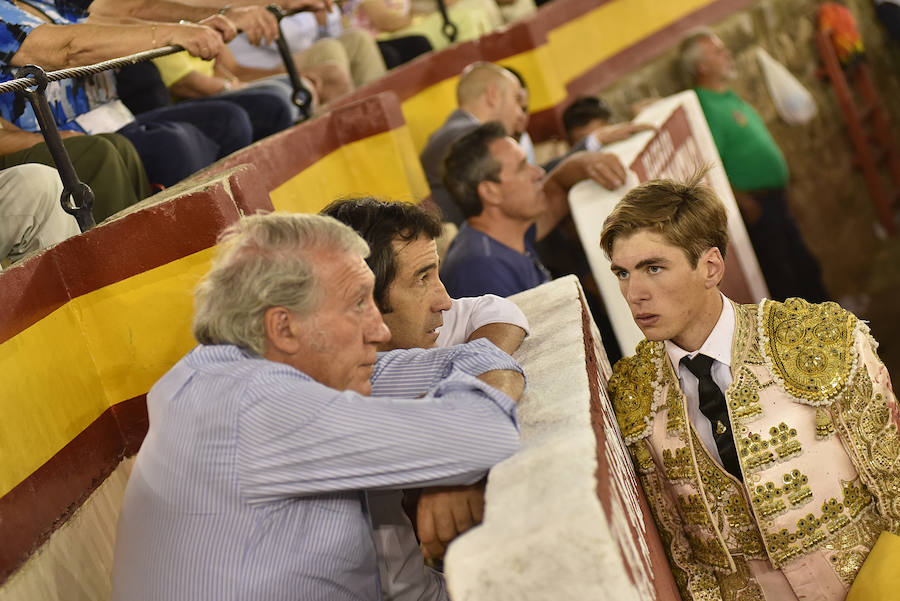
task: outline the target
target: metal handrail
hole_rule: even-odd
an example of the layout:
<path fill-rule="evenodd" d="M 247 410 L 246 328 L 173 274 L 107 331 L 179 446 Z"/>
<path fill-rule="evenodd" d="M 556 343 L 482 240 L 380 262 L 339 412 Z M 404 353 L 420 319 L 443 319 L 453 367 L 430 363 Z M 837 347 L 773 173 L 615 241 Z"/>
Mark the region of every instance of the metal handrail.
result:
<path fill-rule="evenodd" d="M 0 94 L 14 92 L 24 95 L 32 106 L 43 137 L 56 167 L 63 185 L 60 203 L 63 210 L 75 218 L 82 233 L 96 225 L 92 212 L 94 194 L 90 187 L 79 179 L 64 144 L 46 97 L 46 87 L 51 82 L 69 78 L 88 77 L 107 70 L 118 68 L 181 51 L 182 47 L 177 44 L 161 48 L 142 52 L 90 65 L 47 72 L 37 65 L 29 65 L 18 70 L 16 78 L 0 84 Z"/>

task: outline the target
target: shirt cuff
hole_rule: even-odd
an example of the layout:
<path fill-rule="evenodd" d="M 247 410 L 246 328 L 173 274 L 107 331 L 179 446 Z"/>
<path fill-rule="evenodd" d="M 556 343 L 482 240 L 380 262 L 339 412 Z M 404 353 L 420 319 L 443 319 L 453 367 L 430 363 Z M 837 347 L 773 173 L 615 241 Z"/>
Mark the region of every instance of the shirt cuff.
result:
<path fill-rule="evenodd" d="M 476 390 L 493 402 L 510 417 L 518 430 L 518 425 L 516 415 L 516 403 L 513 399 L 503 392 L 474 377 L 455 368 L 448 376 L 428 391 L 427 396 L 436 398 L 449 397 L 457 393 L 462 393 L 470 395 Z"/>
<path fill-rule="evenodd" d="M 509 355 L 501 350 L 486 338 L 481 338 L 456 347 L 457 351 L 448 368 L 457 368 L 464 373 L 476 377 L 484 373 L 495 370 L 509 370 L 516 371 L 524 376 L 524 372 L 517 362 Z M 444 374 L 444 378 L 450 375 L 450 369 Z"/>

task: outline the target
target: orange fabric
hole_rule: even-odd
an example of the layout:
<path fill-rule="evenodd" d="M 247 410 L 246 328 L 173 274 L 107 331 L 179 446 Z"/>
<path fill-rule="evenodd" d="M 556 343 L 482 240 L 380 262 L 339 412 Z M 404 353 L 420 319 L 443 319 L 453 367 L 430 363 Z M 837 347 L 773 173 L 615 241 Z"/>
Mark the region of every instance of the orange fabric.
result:
<path fill-rule="evenodd" d="M 853 14 L 844 6 L 834 2 L 826 2 L 820 6 L 818 16 L 819 31 L 831 30 L 836 53 L 841 64 L 845 65 L 864 52 L 863 44 Z"/>

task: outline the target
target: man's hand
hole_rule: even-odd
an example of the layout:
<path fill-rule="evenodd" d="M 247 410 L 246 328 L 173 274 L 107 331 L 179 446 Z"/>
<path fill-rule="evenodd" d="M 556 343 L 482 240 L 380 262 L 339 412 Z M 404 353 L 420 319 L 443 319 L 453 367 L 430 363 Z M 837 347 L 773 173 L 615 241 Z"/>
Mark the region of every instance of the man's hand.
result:
<path fill-rule="evenodd" d="M 617 189 L 625 183 L 626 175 L 625 169 L 617 156 L 613 154 L 597 152 L 585 152 L 572 156 L 583 171 L 583 175 L 580 179 L 590 178 L 609 190 Z"/>
<path fill-rule="evenodd" d="M 278 24 L 274 15 L 268 10 L 261 6 L 246 6 L 242 7 L 230 7 L 224 15 L 239 30 L 246 35 L 251 44 L 255 45 L 266 44 L 278 38 Z M 226 38 L 226 42 L 231 40 Z"/>
<path fill-rule="evenodd" d="M 236 26 L 231 20 L 220 14 L 216 14 L 198 21 L 198 24 L 207 26 L 218 32 L 226 43 L 230 42 L 237 35 L 238 31 Z"/>
<path fill-rule="evenodd" d="M 216 57 L 224 46 L 223 38 L 219 32 L 207 26 L 189 23 L 180 23 L 176 24 L 158 25 L 158 34 L 164 45 L 180 45 L 193 56 L 199 57 L 205 60 L 210 60 Z"/>
<path fill-rule="evenodd" d="M 601 144 L 608 144 L 628 138 L 642 131 L 656 131 L 654 125 L 628 122 L 626 123 L 603 126 L 593 131 L 592 134 Z"/>
<path fill-rule="evenodd" d="M 426 558 L 437 559 L 443 557 L 447 547 L 454 538 L 482 521 L 484 506 L 484 481 L 468 486 L 440 487 L 424 489 L 419 499 L 417 507 L 417 526 L 423 554 Z"/>

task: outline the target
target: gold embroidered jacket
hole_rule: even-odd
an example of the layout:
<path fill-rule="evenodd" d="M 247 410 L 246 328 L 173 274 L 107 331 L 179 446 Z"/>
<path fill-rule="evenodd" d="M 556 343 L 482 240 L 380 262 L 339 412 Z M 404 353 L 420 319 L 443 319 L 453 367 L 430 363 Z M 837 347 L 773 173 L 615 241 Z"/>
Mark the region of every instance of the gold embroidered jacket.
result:
<path fill-rule="evenodd" d="M 784 575 L 798 596 L 841 599 L 881 530 L 900 533 L 900 446 L 898 408 L 886 370 L 874 351 L 876 346 L 865 324 L 833 302 L 815 305 L 794 298 L 784 303 L 769 301 L 759 305 L 735 306 L 736 328 L 732 350 L 733 382 L 725 394 L 745 484 L 741 484 L 714 461 L 696 435 L 688 419 L 685 398 L 662 342 L 641 341 L 635 355 L 617 362 L 609 386 L 619 425 L 633 458 L 667 551 L 675 578 L 685 600 L 764 598 L 744 562 L 749 559 L 767 560 Z M 842 594 L 826 595 L 814 587 L 830 578 Z M 827 566 L 828 575 L 810 578 L 810 566 Z"/>

